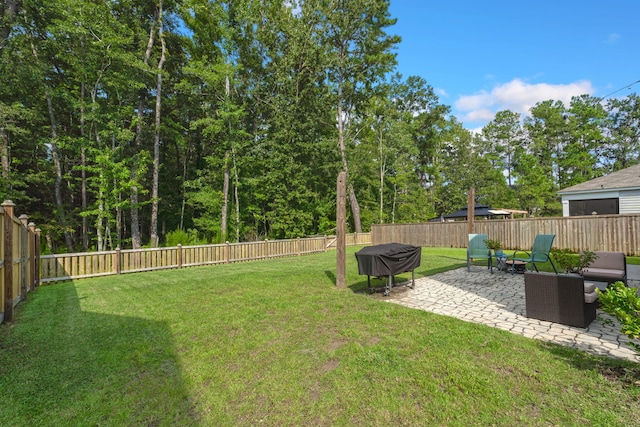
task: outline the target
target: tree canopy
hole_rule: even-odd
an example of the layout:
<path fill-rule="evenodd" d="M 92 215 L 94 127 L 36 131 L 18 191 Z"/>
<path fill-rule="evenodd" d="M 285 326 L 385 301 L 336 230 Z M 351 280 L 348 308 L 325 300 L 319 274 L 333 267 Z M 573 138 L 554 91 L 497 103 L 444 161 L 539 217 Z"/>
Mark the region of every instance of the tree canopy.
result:
<path fill-rule="evenodd" d="M 394 35 L 388 0 L 226 0 L 138 0 L 95 2 L 87 0 L 0 0 L 0 192 L 3 199 L 10 199 L 42 229 L 48 251 L 98 250 L 163 244 L 180 240 L 216 242 L 297 237 L 335 232 L 335 182 L 340 171 L 348 172 L 349 227 L 352 231 L 369 230 L 372 224 L 426 221 L 465 206 L 469 188 L 473 187 L 478 201 L 499 207 L 527 210 L 532 215 L 556 215 L 561 212 L 557 190 L 640 162 L 640 106 L 637 95 L 606 100 L 586 95 L 574 97 L 569 105 L 553 99 L 536 104 L 525 119 L 515 112 L 502 111 L 476 135 L 464 128 L 423 77 L 398 75 L 395 50 L 400 38 Z"/>

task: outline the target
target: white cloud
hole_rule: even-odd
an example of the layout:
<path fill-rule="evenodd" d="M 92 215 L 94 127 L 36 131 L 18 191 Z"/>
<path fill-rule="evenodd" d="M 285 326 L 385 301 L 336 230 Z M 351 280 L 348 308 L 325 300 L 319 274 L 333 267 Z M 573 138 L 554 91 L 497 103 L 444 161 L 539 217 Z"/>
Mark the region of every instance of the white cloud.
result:
<path fill-rule="evenodd" d="M 530 109 L 538 103 L 547 100 L 560 100 L 568 107 L 572 96 L 595 93 L 590 81 L 579 81 L 567 84 L 551 84 L 545 83 L 531 84 L 519 79 L 515 79 L 509 82 L 495 86 L 490 92 L 482 91 L 476 94 L 467 96 L 461 96 L 455 104 L 455 108 L 463 114 L 461 121 L 466 122 L 491 121 L 494 117 L 496 112 L 507 109 L 522 114 L 528 114 Z"/>
<path fill-rule="evenodd" d="M 606 44 L 613 44 L 617 42 L 621 37 L 621 35 L 616 33 L 612 33 L 608 35 L 605 41 Z"/>
<path fill-rule="evenodd" d="M 464 115 L 467 120 L 475 122 L 480 121 L 491 121 L 494 117 L 496 112 L 489 109 L 476 109 Z"/>
<path fill-rule="evenodd" d="M 440 97 L 447 97 L 449 96 L 445 89 L 439 88 L 435 88 L 435 93 Z"/>
<path fill-rule="evenodd" d="M 494 104 L 491 94 L 483 91 L 475 95 L 465 96 L 461 96 L 455 104 L 456 108 L 462 111 L 472 111 L 485 108 Z"/>

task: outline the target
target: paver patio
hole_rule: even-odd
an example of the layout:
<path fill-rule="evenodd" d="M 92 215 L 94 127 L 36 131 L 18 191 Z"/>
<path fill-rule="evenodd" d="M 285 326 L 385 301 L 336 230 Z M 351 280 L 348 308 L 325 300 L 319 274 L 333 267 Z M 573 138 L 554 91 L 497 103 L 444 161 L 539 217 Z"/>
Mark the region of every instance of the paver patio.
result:
<path fill-rule="evenodd" d="M 451 316 L 467 321 L 480 323 L 532 338 L 555 343 L 599 355 L 620 358 L 640 363 L 640 358 L 628 344 L 628 338 L 619 332 L 620 328 L 618 322 L 610 316 L 598 310 L 596 319 L 585 329 L 534 319 L 526 318 L 524 283 L 524 275 L 499 272 L 490 273 L 485 267 L 473 266 L 470 273 L 464 267 L 416 280 L 414 289 L 404 286 L 394 288 L 388 297 L 378 296 L 386 301 L 439 314 Z M 640 286 L 640 266 L 629 266 L 629 286 L 636 287 Z"/>

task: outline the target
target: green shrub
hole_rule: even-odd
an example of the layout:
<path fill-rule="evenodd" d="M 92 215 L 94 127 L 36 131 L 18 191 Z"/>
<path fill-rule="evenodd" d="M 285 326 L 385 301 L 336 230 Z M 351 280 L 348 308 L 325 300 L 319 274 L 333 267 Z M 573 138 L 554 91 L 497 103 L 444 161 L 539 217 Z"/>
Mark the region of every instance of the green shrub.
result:
<path fill-rule="evenodd" d="M 628 287 L 623 282 L 619 281 L 610 285 L 606 291 L 597 290 L 599 295 L 600 307 L 603 311 L 615 317 L 621 323 L 621 332 L 631 340 L 628 344 L 640 353 L 640 298 L 638 295 L 638 289 Z"/>
<path fill-rule="evenodd" d="M 502 245 L 500 241 L 495 239 L 488 239 L 483 241 L 486 243 L 488 249 L 494 250 L 498 250 L 502 249 Z"/>
<path fill-rule="evenodd" d="M 193 245 L 206 244 L 207 242 L 201 239 L 199 239 L 197 230 L 193 229 L 189 229 L 187 230 L 175 230 L 167 233 L 166 238 L 166 246 L 169 247 L 177 246 L 179 244 L 183 246 L 189 245 Z"/>
<path fill-rule="evenodd" d="M 554 262 L 559 266 L 567 273 L 574 273 L 581 274 L 584 268 L 587 268 L 597 257 L 594 252 L 589 251 L 585 251 L 579 254 L 575 253 L 568 249 L 553 249 L 551 252 Z"/>

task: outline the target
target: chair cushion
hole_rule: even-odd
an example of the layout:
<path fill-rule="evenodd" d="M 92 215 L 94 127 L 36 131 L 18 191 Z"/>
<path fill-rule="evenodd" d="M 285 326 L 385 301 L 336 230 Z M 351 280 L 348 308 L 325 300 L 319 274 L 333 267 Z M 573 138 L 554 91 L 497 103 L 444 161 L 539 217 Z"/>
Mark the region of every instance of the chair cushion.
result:
<path fill-rule="evenodd" d="M 598 295 L 597 292 L 594 291 L 594 292 L 584 294 L 585 303 L 589 304 L 594 302 L 598 299 Z"/>
<path fill-rule="evenodd" d="M 588 267 L 583 270 L 583 275 L 592 278 L 618 278 L 623 279 L 625 275 L 624 270 Z"/>
<path fill-rule="evenodd" d="M 584 292 L 585 294 L 595 292 L 596 288 L 596 287 L 595 283 L 585 281 L 584 284 Z"/>
<path fill-rule="evenodd" d="M 626 260 L 624 253 L 618 252 L 610 252 L 596 251 L 594 252 L 597 257 L 590 265 L 589 268 L 600 269 L 600 268 L 620 270 L 624 270 Z"/>

